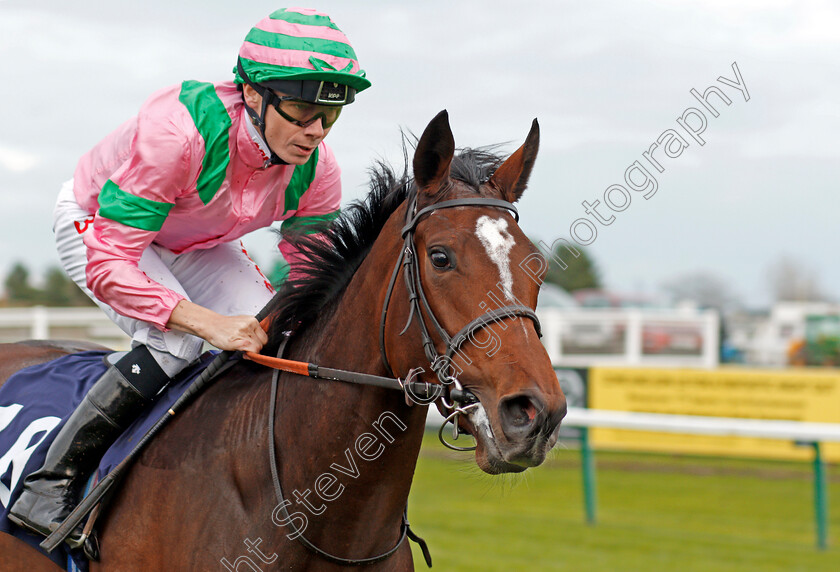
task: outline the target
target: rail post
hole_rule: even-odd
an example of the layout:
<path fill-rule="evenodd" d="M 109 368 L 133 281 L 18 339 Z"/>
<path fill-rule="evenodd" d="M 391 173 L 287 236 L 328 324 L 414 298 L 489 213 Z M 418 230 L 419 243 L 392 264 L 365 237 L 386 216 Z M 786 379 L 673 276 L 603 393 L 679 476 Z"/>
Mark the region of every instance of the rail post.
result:
<path fill-rule="evenodd" d="M 44 340 L 49 338 L 49 315 L 46 307 L 38 305 L 31 308 L 32 323 L 30 335 L 32 339 L 39 340 Z"/>
<path fill-rule="evenodd" d="M 817 548 L 824 551 L 828 546 L 828 513 L 827 506 L 828 502 L 826 480 L 825 465 L 822 458 L 820 445 L 819 441 L 810 443 L 814 451 L 813 467 L 814 475 L 814 500 L 817 538 Z"/>
<path fill-rule="evenodd" d="M 584 495 L 584 505 L 587 523 L 591 525 L 595 524 L 597 520 L 597 501 L 596 478 L 594 463 L 594 457 L 589 438 L 589 428 L 585 426 L 580 427 L 581 457 L 582 472 Z"/>

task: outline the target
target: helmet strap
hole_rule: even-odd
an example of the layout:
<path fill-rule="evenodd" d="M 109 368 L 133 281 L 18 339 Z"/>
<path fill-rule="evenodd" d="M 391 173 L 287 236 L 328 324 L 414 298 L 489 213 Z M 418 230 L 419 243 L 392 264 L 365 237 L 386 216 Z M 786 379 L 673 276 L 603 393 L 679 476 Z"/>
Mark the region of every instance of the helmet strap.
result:
<path fill-rule="evenodd" d="M 259 114 L 253 109 L 247 103 L 244 99 L 244 90 L 242 96 L 246 111 L 251 118 L 253 123 L 257 127 L 262 138 L 270 152 L 270 164 L 275 165 L 286 165 L 290 164 L 281 158 L 273 151 L 268 143 L 265 131 L 266 126 L 265 117 L 270 97 L 274 94 L 270 94 L 270 90 L 251 81 L 245 72 L 239 59 L 237 65 L 240 77 L 261 96 L 261 108 Z"/>

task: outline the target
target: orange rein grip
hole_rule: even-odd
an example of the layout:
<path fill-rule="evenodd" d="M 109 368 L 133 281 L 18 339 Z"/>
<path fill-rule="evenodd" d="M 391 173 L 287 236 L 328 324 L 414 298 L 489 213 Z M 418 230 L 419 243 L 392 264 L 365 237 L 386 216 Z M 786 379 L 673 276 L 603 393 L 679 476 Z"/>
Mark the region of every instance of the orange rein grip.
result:
<path fill-rule="evenodd" d="M 244 353 L 244 358 L 271 368 L 307 376 L 309 376 L 309 363 L 266 356 L 249 351 Z"/>
<path fill-rule="evenodd" d="M 253 352 L 248 351 L 243 354 L 245 358 L 249 360 L 271 368 L 307 376 L 309 376 L 309 363 L 296 361 L 261 355 Z M 261 328 L 268 333 L 271 321 L 271 316 L 266 316 L 260 323 Z"/>

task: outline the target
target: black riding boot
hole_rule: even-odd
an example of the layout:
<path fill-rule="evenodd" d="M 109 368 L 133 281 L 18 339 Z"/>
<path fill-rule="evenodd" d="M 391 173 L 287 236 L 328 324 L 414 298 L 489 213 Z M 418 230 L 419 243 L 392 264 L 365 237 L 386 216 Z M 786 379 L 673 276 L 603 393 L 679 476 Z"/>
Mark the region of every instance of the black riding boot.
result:
<path fill-rule="evenodd" d="M 22 494 L 11 508 L 8 516 L 11 521 L 32 532 L 47 536 L 60 525 L 80 500 L 81 489 L 107 449 L 134 420 L 142 408 L 151 403 L 170 379 L 159 367 L 145 346 L 138 346 L 109 368 L 93 386 L 59 432 L 49 449 L 43 466 L 25 479 Z"/>

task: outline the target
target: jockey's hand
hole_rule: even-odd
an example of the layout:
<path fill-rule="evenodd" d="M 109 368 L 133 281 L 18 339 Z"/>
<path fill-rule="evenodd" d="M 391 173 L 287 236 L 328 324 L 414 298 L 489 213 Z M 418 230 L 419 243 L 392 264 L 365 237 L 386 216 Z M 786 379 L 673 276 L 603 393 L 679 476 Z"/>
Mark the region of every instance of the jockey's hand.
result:
<path fill-rule="evenodd" d="M 231 350 L 250 351 L 258 353 L 267 341 L 267 336 L 254 316 L 245 315 L 231 316 L 224 316 L 220 315 L 204 338 L 210 344 L 222 350 Z"/>
<path fill-rule="evenodd" d="M 225 316 L 186 300 L 181 300 L 173 311 L 167 324 L 168 328 L 180 330 L 200 337 L 212 345 L 222 350 L 259 352 L 268 339 L 266 334 L 255 317 L 246 315 L 230 316 Z"/>

